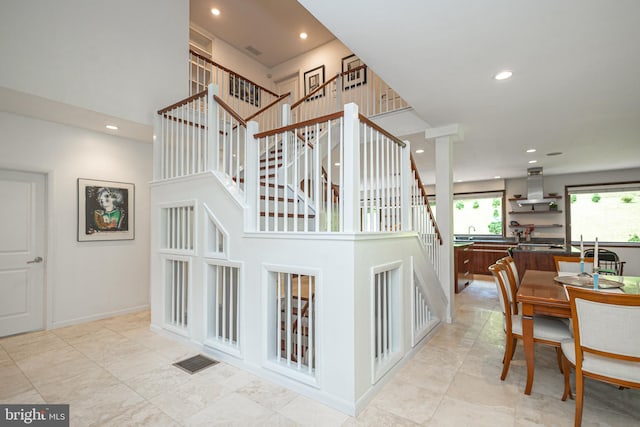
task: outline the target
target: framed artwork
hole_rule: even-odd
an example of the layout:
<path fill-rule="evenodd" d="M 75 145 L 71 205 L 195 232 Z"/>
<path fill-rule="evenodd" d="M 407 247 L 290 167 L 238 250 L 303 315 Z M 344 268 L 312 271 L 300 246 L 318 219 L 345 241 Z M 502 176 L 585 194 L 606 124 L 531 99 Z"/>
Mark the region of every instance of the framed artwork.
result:
<path fill-rule="evenodd" d="M 134 240 L 134 212 L 135 188 L 134 184 L 110 181 L 104 181 L 78 178 L 78 241 Z"/>
<path fill-rule="evenodd" d="M 304 82 L 305 96 L 307 96 L 322 85 L 324 84 L 325 80 L 325 65 L 320 66 L 315 68 L 304 73 Z M 321 97 L 325 95 L 326 88 L 324 88 L 313 95 L 313 96 L 307 99 L 307 101 Z"/>
<path fill-rule="evenodd" d="M 343 85 L 343 89 L 349 89 L 361 85 L 366 84 L 366 77 L 367 73 L 366 67 L 361 68 L 351 72 L 350 71 L 365 65 L 355 54 L 353 54 L 346 57 L 342 58 Z"/>
<path fill-rule="evenodd" d="M 241 100 L 257 107 L 260 107 L 260 88 L 254 84 L 237 75 L 229 73 L 229 94 L 240 99 Z"/>

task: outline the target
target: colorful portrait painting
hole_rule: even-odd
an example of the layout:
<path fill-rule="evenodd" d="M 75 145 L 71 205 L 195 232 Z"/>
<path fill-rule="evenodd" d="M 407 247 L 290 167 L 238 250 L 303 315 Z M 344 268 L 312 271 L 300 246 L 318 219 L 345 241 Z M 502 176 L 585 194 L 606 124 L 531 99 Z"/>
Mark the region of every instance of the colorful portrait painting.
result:
<path fill-rule="evenodd" d="M 78 179 L 79 203 L 79 228 L 78 241 L 97 240 L 116 240 L 133 239 L 133 184 L 104 181 Z"/>

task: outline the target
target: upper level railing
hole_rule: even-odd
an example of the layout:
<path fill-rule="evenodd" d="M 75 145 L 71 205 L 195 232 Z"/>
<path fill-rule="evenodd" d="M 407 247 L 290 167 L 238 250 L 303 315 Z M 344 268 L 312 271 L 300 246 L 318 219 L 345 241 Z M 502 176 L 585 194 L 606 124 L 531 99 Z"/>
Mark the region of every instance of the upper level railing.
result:
<path fill-rule="evenodd" d="M 291 105 L 293 123 L 303 121 L 342 110 L 343 106 L 349 103 L 356 103 L 359 107 L 360 113 L 366 117 L 370 117 L 385 113 L 409 108 L 408 103 L 400 97 L 397 93 L 369 68 L 365 64 L 349 71 L 339 73 L 301 99 Z"/>
<path fill-rule="evenodd" d="M 282 104 L 291 103 L 290 93 L 279 95 L 232 70 L 221 65 L 195 52 L 190 49 L 190 95 L 196 94 L 206 89 L 209 84 L 215 84 L 218 88 L 217 96 L 234 111 L 247 122 L 252 120 L 258 122 L 261 129 L 271 129 L 282 126 Z"/>
<path fill-rule="evenodd" d="M 195 52 L 190 49 L 190 95 L 203 91 L 210 82 L 218 86 L 218 96 L 247 122 L 252 120 L 258 122 L 260 130 L 269 130 L 283 126 L 285 122 L 282 116 L 282 105 L 291 104 L 291 118 L 288 123 L 296 123 L 340 111 L 346 103 L 354 103 L 359 106 L 361 114 L 368 117 L 409 108 L 408 103 L 400 97 L 397 93 L 369 68 L 365 65 L 337 74 L 303 98 L 296 101 L 291 98 L 289 93 L 280 95 L 221 65 Z"/>

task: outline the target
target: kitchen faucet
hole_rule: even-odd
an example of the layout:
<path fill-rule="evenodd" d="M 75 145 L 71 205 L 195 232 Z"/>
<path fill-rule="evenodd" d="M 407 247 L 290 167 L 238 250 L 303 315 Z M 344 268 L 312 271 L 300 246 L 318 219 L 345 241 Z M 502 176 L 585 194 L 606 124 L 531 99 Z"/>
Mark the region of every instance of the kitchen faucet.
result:
<path fill-rule="evenodd" d="M 471 234 L 471 229 L 473 229 L 473 231 L 476 231 L 475 227 L 471 225 L 471 226 L 468 227 L 468 234 Z"/>

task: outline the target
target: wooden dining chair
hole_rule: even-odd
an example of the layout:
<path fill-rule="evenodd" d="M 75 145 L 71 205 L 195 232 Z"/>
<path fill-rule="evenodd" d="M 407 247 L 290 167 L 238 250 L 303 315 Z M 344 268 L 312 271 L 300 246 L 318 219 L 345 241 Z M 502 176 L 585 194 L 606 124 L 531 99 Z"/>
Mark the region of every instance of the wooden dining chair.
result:
<path fill-rule="evenodd" d="M 556 270 L 559 274 L 564 273 L 569 274 L 576 273 L 580 273 L 580 257 L 576 256 L 565 256 L 553 255 Z M 594 260 L 593 256 L 588 258 L 584 258 L 584 272 L 590 274 L 593 270 Z"/>
<path fill-rule="evenodd" d="M 498 260 L 497 263 L 505 265 L 507 268 L 508 280 L 510 287 L 511 291 L 512 311 L 513 314 L 518 314 L 518 304 L 515 298 L 515 296 L 520 285 L 520 279 L 514 259 L 510 256 L 506 256 Z"/>
<path fill-rule="evenodd" d="M 502 312 L 504 317 L 505 349 L 503 360 L 503 368 L 501 376 L 501 380 L 505 380 L 517 345 L 517 339 L 522 339 L 522 319 L 521 314 L 512 314 L 512 305 L 514 296 L 511 292 L 507 267 L 503 264 L 496 263 L 489 267 L 489 270 L 493 275 L 496 286 Z M 567 325 L 558 319 L 547 317 L 536 317 L 534 319 L 534 342 L 554 346 L 556 349 L 559 368 L 562 370 L 560 346 L 561 341 L 572 337 Z"/>
<path fill-rule="evenodd" d="M 571 393 L 569 376 L 572 365 L 576 370 L 576 406 L 574 423 L 576 427 L 581 425 L 584 400 L 584 377 L 590 378 L 628 388 L 640 388 L 640 340 L 637 335 L 637 329 L 631 325 L 640 325 L 640 295 L 633 295 L 596 291 L 570 286 L 566 286 L 571 307 L 574 335 L 574 339 L 565 341 L 561 345 L 563 355 L 564 389 L 563 402 Z"/>

